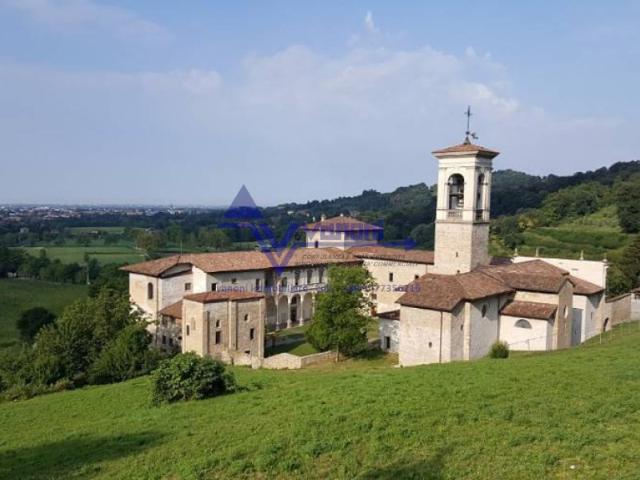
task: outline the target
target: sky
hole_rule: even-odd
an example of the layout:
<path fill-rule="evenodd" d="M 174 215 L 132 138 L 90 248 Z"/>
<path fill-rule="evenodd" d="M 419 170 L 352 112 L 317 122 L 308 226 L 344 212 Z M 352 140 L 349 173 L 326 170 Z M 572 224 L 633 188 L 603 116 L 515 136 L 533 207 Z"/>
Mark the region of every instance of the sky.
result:
<path fill-rule="evenodd" d="M 386 192 L 405 185 L 436 182 L 437 164 L 430 151 L 463 141 L 466 105 L 471 105 L 478 143 L 502 152 L 494 161 L 494 169 L 515 169 L 538 175 L 567 174 L 640 158 L 638 126 L 640 71 L 640 1 L 539 1 L 535 2 L 467 1 L 212 1 L 0 0 L 0 203 L 146 204 L 227 206 L 243 184 L 260 206 L 358 194 L 367 188 Z"/>

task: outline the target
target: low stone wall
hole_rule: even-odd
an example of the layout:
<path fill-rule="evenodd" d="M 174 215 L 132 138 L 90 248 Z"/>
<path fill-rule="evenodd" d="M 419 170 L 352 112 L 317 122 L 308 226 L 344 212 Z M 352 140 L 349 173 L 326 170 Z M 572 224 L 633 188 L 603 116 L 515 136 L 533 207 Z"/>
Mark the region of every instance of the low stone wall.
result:
<path fill-rule="evenodd" d="M 328 351 L 309 355 L 301 357 L 287 353 L 283 353 L 264 358 L 261 363 L 261 368 L 274 369 L 300 369 L 314 364 L 327 363 L 335 360 L 336 356 L 335 352 Z"/>
<path fill-rule="evenodd" d="M 604 318 L 603 323 L 608 319 L 606 323 L 606 329 L 608 330 L 613 326 L 631 320 L 631 311 L 633 294 L 627 293 L 611 299 L 607 299 L 605 305 Z"/>

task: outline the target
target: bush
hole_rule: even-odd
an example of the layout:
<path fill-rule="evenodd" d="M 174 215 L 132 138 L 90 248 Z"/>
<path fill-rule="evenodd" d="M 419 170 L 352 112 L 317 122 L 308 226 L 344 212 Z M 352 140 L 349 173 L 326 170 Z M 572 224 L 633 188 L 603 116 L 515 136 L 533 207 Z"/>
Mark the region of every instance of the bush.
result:
<path fill-rule="evenodd" d="M 21 340 L 28 343 L 32 342 L 39 330 L 44 326 L 53 323 L 56 318 L 53 313 L 42 307 L 37 307 L 25 310 L 15 324 L 20 335 Z"/>
<path fill-rule="evenodd" d="M 492 346 L 489 354 L 489 358 L 500 359 L 508 358 L 510 352 L 508 344 L 505 342 L 500 341 L 496 341 Z"/>
<path fill-rule="evenodd" d="M 163 361 L 153 375 L 153 381 L 152 400 L 154 404 L 169 403 L 185 400 L 203 399 L 235 391 L 237 387 L 235 379 L 232 373 L 226 371 L 224 364 L 216 360 L 206 357 L 201 357 L 192 352 L 177 355 L 170 359 Z"/>
<path fill-rule="evenodd" d="M 89 382 L 95 384 L 113 383 L 133 378 L 148 373 L 157 367 L 161 354 L 158 350 L 149 348 L 152 338 L 144 324 L 134 324 L 123 329 L 112 343 L 105 348 L 91 367 L 89 373 Z"/>

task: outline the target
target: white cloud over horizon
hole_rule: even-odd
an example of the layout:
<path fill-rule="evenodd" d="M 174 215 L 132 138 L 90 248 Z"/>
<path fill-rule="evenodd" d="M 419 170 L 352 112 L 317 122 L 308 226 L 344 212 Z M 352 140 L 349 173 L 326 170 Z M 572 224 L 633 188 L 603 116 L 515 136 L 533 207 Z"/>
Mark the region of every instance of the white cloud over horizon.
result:
<path fill-rule="evenodd" d="M 495 160 L 496 169 L 512 168 L 534 173 L 569 173 L 631 158 L 634 145 L 629 144 L 631 126 L 621 118 L 560 118 L 540 106 L 530 105 L 518 98 L 507 67 L 470 47 L 458 55 L 426 47 L 411 49 L 395 49 L 355 43 L 341 54 L 325 55 L 303 45 L 293 45 L 269 55 L 253 55 L 244 59 L 239 77 L 232 79 L 215 70 L 198 69 L 151 72 L 69 71 L 23 65 L 0 65 L 0 103 L 6 106 L 0 114 L 0 129 L 7 162 L 11 163 L 11 175 L 2 177 L 0 202 L 102 202 L 220 204 L 231 200 L 240 186 L 245 183 L 260 205 L 356 194 L 369 187 L 386 192 L 402 185 L 435 182 L 435 162 L 427 152 L 462 140 L 465 124 L 463 113 L 469 103 L 475 112 L 472 128 L 481 136 L 479 142 L 504 152 Z"/>

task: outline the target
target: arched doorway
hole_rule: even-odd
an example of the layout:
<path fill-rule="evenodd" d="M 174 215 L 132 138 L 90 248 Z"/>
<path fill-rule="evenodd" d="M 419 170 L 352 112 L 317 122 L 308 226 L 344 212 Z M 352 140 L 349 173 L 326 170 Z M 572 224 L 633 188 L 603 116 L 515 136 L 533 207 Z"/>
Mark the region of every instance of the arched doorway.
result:
<path fill-rule="evenodd" d="M 299 322 L 300 317 L 299 312 L 300 306 L 300 296 L 296 294 L 296 295 L 292 296 L 289 307 L 289 313 L 290 311 L 289 319 L 292 324 Z"/>
<path fill-rule="evenodd" d="M 281 328 L 287 325 L 288 321 L 288 313 L 289 315 L 288 309 L 289 305 L 287 297 L 284 295 L 278 299 L 277 310 L 277 315 L 278 319 L 277 324 L 277 328 Z"/>

